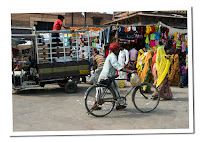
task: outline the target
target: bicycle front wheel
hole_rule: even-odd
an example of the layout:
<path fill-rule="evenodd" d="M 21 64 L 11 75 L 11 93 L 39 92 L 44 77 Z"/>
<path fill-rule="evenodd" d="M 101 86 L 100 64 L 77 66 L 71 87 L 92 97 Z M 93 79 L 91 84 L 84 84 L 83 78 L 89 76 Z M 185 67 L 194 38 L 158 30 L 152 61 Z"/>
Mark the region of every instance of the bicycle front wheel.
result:
<path fill-rule="evenodd" d="M 87 110 L 88 114 L 90 114 L 97 117 L 102 117 L 110 113 L 113 109 L 116 101 L 114 92 L 112 88 L 103 85 L 97 84 L 99 85 L 94 85 L 89 88 L 88 89 L 85 94 L 85 106 Z"/>
<path fill-rule="evenodd" d="M 134 89 L 132 96 L 132 101 L 137 110 L 139 110 L 141 112 L 145 113 L 153 111 L 158 105 L 160 100 L 160 95 L 158 89 L 153 85 L 149 83 L 142 83 L 142 84 Z M 157 95 L 157 97 L 155 98 L 152 96 L 155 92 Z"/>

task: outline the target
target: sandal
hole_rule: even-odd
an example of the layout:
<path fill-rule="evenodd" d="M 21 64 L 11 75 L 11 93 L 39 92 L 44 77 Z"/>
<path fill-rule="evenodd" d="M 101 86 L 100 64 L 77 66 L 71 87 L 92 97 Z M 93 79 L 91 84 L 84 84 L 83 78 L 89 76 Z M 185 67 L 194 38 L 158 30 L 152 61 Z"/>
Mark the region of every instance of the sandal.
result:
<path fill-rule="evenodd" d="M 116 105 L 116 110 L 118 110 L 126 108 L 126 106 L 124 105 L 118 105 L 117 107 Z"/>

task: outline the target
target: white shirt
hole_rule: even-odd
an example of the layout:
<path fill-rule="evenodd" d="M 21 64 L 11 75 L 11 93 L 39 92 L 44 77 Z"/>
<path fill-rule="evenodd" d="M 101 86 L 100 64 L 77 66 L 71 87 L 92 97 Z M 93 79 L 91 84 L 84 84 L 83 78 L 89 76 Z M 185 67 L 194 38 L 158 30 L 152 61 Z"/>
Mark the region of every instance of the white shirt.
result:
<path fill-rule="evenodd" d="M 114 76 L 116 73 L 116 71 L 119 71 L 124 67 L 122 66 L 118 63 L 117 57 L 112 51 L 107 57 L 105 61 L 104 65 L 99 77 L 98 82 L 102 79 L 108 78 L 108 76 Z"/>
<path fill-rule="evenodd" d="M 118 61 L 121 66 L 124 66 L 124 64 L 127 65 L 129 61 L 129 54 L 128 50 L 125 49 L 119 52 L 119 60 Z"/>

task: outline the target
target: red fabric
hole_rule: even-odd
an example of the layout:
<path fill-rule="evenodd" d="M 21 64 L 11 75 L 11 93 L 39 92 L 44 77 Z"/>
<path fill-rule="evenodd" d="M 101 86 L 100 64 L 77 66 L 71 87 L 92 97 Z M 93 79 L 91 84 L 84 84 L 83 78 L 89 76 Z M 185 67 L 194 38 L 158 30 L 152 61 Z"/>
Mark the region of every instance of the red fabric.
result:
<path fill-rule="evenodd" d="M 120 48 L 120 44 L 116 42 L 115 42 L 111 44 L 110 43 L 109 50 L 113 51 L 119 49 Z"/>
<path fill-rule="evenodd" d="M 154 33 L 155 31 L 155 26 L 153 25 L 149 26 L 151 27 L 151 32 L 149 33 Z"/>
<path fill-rule="evenodd" d="M 168 40 L 168 37 L 169 29 L 167 27 L 166 32 L 166 36 Z"/>
<path fill-rule="evenodd" d="M 151 68 L 153 68 L 153 66 L 156 61 L 157 49 L 154 51 L 154 55 L 152 59 L 152 63 Z"/>
<path fill-rule="evenodd" d="M 143 32 L 143 27 L 141 27 L 141 36 Z"/>
<path fill-rule="evenodd" d="M 63 22 L 59 19 L 55 21 L 53 27 L 53 31 L 61 30 L 62 23 Z"/>

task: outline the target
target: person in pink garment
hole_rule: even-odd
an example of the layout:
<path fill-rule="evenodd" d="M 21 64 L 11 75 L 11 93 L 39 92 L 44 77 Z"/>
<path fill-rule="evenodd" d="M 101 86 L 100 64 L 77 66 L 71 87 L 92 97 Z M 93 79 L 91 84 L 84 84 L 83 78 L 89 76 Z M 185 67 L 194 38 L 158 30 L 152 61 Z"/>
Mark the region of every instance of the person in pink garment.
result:
<path fill-rule="evenodd" d="M 135 69 L 136 67 L 137 60 L 138 52 L 135 48 L 134 46 L 130 51 L 129 49 L 129 62 L 130 66 L 134 67 L 132 68 L 130 69 Z M 128 80 L 130 80 L 130 78 L 131 74 L 128 74 Z"/>

